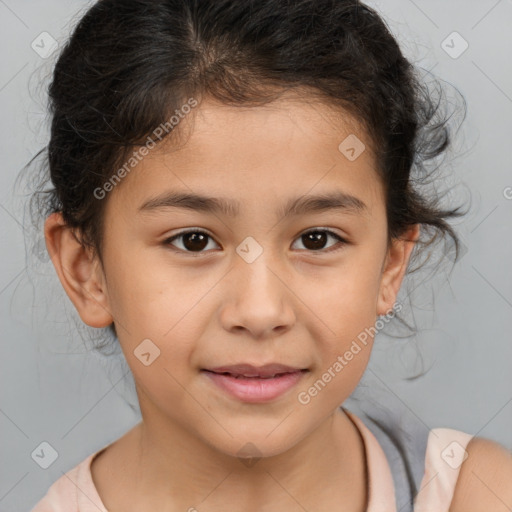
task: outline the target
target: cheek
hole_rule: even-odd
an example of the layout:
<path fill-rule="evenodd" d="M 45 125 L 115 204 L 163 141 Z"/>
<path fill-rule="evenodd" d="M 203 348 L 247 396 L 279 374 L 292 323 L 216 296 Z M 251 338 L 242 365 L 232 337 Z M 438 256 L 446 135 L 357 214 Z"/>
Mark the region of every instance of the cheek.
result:
<path fill-rule="evenodd" d="M 125 326 L 125 331 L 135 338 L 146 337 L 165 340 L 167 335 L 171 335 L 173 329 L 185 320 L 190 313 L 194 313 L 198 305 L 214 284 L 212 278 L 190 280 L 192 276 L 179 267 L 171 265 L 162 256 L 149 261 L 143 251 L 122 252 L 121 248 L 118 252 L 120 256 L 115 262 L 111 262 L 108 275 L 109 303 L 114 318 Z"/>
<path fill-rule="evenodd" d="M 345 339 L 355 335 L 369 323 L 374 324 L 377 314 L 377 300 L 379 288 L 379 262 L 375 256 L 371 254 L 365 255 L 363 251 L 354 251 L 336 267 L 319 273 L 313 277 L 309 276 L 298 282 L 297 294 L 304 298 L 304 302 L 310 309 L 311 316 L 326 328 L 326 332 L 336 337 Z"/>
<path fill-rule="evenodd" d="M 325 276 L 325 280 L 317 281 L 305 295 L 313 313 L 310 315 L 319 356 L 319 367 L 316 377 L 323 373 L 321 380 L 332 382 L 329 387 L 335 393 L 352 390 L 357 384 L 368 363 L 373 343 L 374 328 L 377 317 L 377 299 L 379 283 L 379 260 L 369 251 L 366 255 L 361 251 L 357 258 L 349 258 L 332 273 Z"/>
<path fill-rule="evenodd" d="M 329 327 L 328 334 L 318 338 L 315 344 L 318 357 L 315 370 L 301 389 L 302 395 L 298 395 L 299 403 L 306 404 L 314 402 L 314 407 L 318 407 L 325 412 L 335 408 L 351 395 L 357 386 L 368 365 L 373 345 L 373 327 L 375 323 L 375 307 L 372 303 L 371 297 L 366 297 L 366 303 L 360 295 L 358 299 L 340 300 L 336 302 L 338 309 L 324 315 L 327 320 Z"/>
<path fill-rule="evenodd" d="M 112 300 L 112 312 L 115 319 L 120 345 L 136 382 L 153 394 L 172 391 L 178 382 L 184 382 L 194 349 L 194 342 L 201 337 L 202 321 L 197 320 L 206 302 L 201 300 L 212 286 L 207 283 L 194 287 L 177 273 L 172 282 L 168 274 L 163 281 L 163 274 L 155 269 L 150 272 L 144 272 L 137 268 L 124 269 L 113 272 L 111 282 L 113 293 L 109 294 Z"/>
<path fill-rule="evenodd" d="M 162 322 L 162 316 L 147 314 L 144 322 L 140 321 L 139 332 L 126 335 L 120 339 L 123 352 L 138 387 L 143 389 L 147 399 L 157 405 L 161 409 L 172 415 L 172 411 L 183 409 L 195 405 L 190 403 L 190 395 L 184 392 L 188 387 L 192 375 L 191 371 L 193 354 L 195 350 L 195 340 L 201 336 L 196 327 L 197 322 L 187 322 L 187 317 L 179 321 L 183 315 L 168 316 L 169 322 Z"/>

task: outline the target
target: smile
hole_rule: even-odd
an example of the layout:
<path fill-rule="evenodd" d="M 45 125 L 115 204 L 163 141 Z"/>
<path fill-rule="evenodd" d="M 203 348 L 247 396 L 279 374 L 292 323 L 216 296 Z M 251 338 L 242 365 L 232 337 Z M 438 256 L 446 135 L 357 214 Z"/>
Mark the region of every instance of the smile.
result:
<path fill-rule="evenodd" d="M 255 403 L 267 402 L 277 398 L 294 387 L 308 370 L 288 367 L 281 365 L 267 365 L 259 368 L 248 365 L 235 365 L 228 367 L 220 367 L 209 370 L 205 369 L 201 371 L 212 383 L 230 396 L 244 402 Z"/>

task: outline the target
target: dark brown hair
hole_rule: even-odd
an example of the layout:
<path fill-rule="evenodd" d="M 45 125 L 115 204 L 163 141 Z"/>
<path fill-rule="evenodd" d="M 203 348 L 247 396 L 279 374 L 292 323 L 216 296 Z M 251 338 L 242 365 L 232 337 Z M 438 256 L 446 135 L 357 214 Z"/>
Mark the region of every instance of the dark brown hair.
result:
<path fill-rule="evenodd" d="M 134 147 L 144 144 L 149 136 L 191 97 L 198 98 L 209 96 L 229 105 L 257 105 L 273 101 L 286 91 L 295 91 L 319 98 L 334 108 L 341 107 L 363 126 L 377 158 L 379 175 L 385 188 L 389 240 L 402 235 L 409 226 L 418 223 L 422 225 L 421 243 L 428 246 L 441 235 L 448 235 L 455 244 L 457 260 L 460 240 L 446 219 L 462 215 L 458 208 L 444 210 L 439 203 L 440 196 L 421 194 L 418 185 L 429 179 L 428 167 L 449 146 L 450 134 L 440 96 L 436 98 L 419 76 L 418 70 L 404 56 L 386 24 L 374 10 L 355 0 L 101 0 L 94 4 L 81 19 L 58 57 L 49 90 L 52 137 L 44 151 L 53 188 L 38 191 L 33 197 L 40 215 L 45 216 L 60 210 L 66 223 L 80 233 L 82 242 L 93 248 L 101 261 L 103 214 L 106 201 L 95 197 L 94 190 L 103 185 L 123 163 Z"/>

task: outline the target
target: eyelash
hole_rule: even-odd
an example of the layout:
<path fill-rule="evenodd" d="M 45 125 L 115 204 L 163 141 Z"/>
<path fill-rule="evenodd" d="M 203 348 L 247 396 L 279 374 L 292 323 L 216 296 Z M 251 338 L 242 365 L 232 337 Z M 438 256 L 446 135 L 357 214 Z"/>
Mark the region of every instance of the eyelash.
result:
<path fill-rule="evenodd" d="M 317 228 L 309 230 L 301 234 L 297 239 L 310 233 L 318 233 L 316 232 L 324 233 L 337 239 L 338 243 L 328 249 L 310 250 L 304 249 L 307 251 L 313 253 L 327 253 L 336 252 L 340 250 L 349 243 L 349 242 L 336 233 L 330 230 Z M 190 254 L 195 258 L 208 251 L 201 251 L 197 252 L 191 251 L 186 251 L 172 246 L 171 242 L 188 234 L 195 233 L 202 234 L 213 240 L 213 237 L 208 233 L 200 229 L 192 229 L 183 231 L 163 241 L 164 245 L 169 247 L 176 252 Z"/>

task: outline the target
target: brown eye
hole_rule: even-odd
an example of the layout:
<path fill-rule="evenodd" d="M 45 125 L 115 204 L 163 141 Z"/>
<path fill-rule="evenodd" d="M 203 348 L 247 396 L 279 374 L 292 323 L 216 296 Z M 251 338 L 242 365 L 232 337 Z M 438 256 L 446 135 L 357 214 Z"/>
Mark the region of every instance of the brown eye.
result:
<path fill-rule="evenodd" d="M 182 246 L 177 249 L 186 252 L 198 252 L 196 253 L 204 252 L 204 250 L 208 245 L 208 240 L 211 239 L 211 236 L 205 232 L 200 230 L 192 230 L 190 231 L 182 232 L 164 241 L 165 245 L 172 244 L 173 240 L 182 239 Z"/>
<path fill-rule="evenodd" d="M 305 250 L 315 252 L 333 252 L 341 248 L 348 243 L 347 241 L 332 231 L 324 229 L 315 229 L 301 235 L 297 240 L 301 240 L 304 246 Z M 209 234 L 201 230 L 196 229 L 179 233 L 165 240 L 163 245 L 170 245 L 174 247 L 176 251 L 192 254 L 196 253 L 198 255 L 206 251 L 209 241 L 214 239 Z M 325 247 L 328 242 L 329 238 L 337 240 L 339 243 L 331 244 L 326 250 Z M 175 245 L 173 242 L 181 239 L 181 247 Z"/>
<path fill-rule="evenodd" d="M 343 245 L 347 242 L 341 237 L 335 233 L 329 230 L 320 229 L 316 229 L 303 234 L 299 238 L 302 242 L 306 250 L 313 251 L 318 251 L 329 252 L 337 250 L 339 245 Z M 329 238 L 333 238 L 339 241 L 329 247 L 335 247 L 335 249 L 325 249 L 325 246 Z"/>

